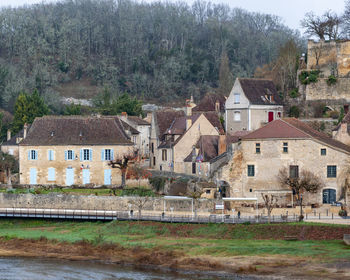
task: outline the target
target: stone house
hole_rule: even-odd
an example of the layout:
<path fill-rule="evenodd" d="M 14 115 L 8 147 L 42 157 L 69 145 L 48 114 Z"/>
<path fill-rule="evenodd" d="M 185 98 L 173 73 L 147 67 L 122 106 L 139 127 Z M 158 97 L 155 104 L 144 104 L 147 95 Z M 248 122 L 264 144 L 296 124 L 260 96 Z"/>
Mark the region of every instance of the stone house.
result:
<path fill-rule="evenodd" d="M 25 124 L 23 129 L 19 131 L 19 132 L 12 136 L 11 135 L 11 130 L 7 130 L 7 140 L 3 143 L 1 145 L 1 151 L 8 154 L 13 155 L 18 161 L 19 157 L 19 144 L 26 136 L 27 132 L 30 128 L 31 125 Z"/>
<path fill-rule="evenodd" d="M 237 78 L 234 84 L 229 96 L 226 101 L 225 106 L 225 116 L 226 132 L 231 134 L 237 131 L 247 130 L 248 131 L 254 130 L 259 128 L 263 125 L 274 120 L 282 117 L 283 111 L 283 105 L 275 86 L 271 80 L 250 78 Z"/>
<path fill-rule="evenodd" d="M 138 136 L 134 135 L 133 135 L 131 139 L 135 143 L 140 155 L 144 157 L 149 157 L 149 147 L 150 131 L 151 123 L 137 116 L 130 116 L 126 114 L 128 113 L 123 112 L 120 117 L 122 121 L 123 121 L 139 132 Z"/>
<path fill-rule="evenodd" d="M 343 107 L 345 107 L 345 112 L 346 114 L 343 119 L 332 132 L 332 134 L 333 138 L 347 145 L 350 145 L 350 112 L 348 112 L 348 105 Z"/>
<path fill-rule="evenodd" d="M 45 116 L 40 118 L 36 118 L 24 138 L 19 144 L 19 148 L 20 184 L 35 184 L 78 185 L 92 184 L 101 185 L 119 184 L 121 180 L 119 169 L 112 169 L 108 164 L 110 160 L 118 158 L 133 152 L 134 148 L 119 119 L 115 117 L 102 117 L 98 116 L 94 117 L 76 116 Z"/>
<path fill-rule="evenodd" d="M 291 118 L 286 118 L 273 121 L 261 128 L 242 137 L 240 144 L 235 151 L 231 160 L 223 172 L 225 180 L 230 183 L 230 195 L 233 197 L 256 197 L 261 201 L 261 197 L 260 193 L 265 192 L 290 193 L 290 189 L 283 189 L 280 185 L 278 179 L 279 170 L 286 167 L 289 172 L 290 176 L 298 176 L 302 170 L 307 170 L 318 176 L 324 182 L 324 187 L 315 194 L 304 193 L 304 203 L 311 204 L 330 204 L 343 198 L 343 188 L 345 180 L 349 174 L 349 163 L 350 147 L 329 137 L 325 134 L 318 132 L 297 119 Z M 287 194 L 279 203 L 291 204 L 291 194 Z"/>
<path fill-rule="evenodd" d="M 186 170 L 190 170 L 193 175 L 204 177 L 209 177 L 216 169 L 214 163 L 218 160 L 218 156 L 223 155 L 226 151 L 227 144 L 226 143 L 226 135 L 221 134 L 219 135 L 201 135 L 192 150 L 184 160 L 184 165 Z"/>
<path fill-rule="evenodd" d="M 164 141 L 165 137 L 165 133 L 175 120 L 176 118 L 185 116 L 184 111 L 177 111 L 169 109 L 164 109 L 166 110 L 156 111 L 152 113 L 151 123 L 150 136 L 150 168 L 160 169 L 159 154 L 158 147 L 162 141 Z"/>
<path fill-rule="evenodd" d="M 220 133 L 224 133 L 219 117 L 216 112 L 208 112 L 204 114 L 197 113 L 187 116 L 178 113 L 172 115 L 176 117 L 172 120 L 168 127 L 164 126 L 162 135 L 158 146 L 154 146 L 154 159 L 153 163 L 156 163 L 152 167 L 159 170 L 190 174 L 195 174 L 200 175 L 197 171 L 193 173 L 192 167 L 192 163 L 186 162 L 184 161 L 192 152 L 194 147 L 201 136 L 210 135 L 219 136 Z M 154 119 L 158 119 L 158 115 L 157 117 Z"/>

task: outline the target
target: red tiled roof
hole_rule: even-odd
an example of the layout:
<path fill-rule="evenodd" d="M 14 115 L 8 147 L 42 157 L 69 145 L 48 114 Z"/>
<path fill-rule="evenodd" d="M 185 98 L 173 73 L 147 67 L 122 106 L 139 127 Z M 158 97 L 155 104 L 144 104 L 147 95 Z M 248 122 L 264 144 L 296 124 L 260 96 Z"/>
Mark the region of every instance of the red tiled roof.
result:
<path fill-rule="evenodd" d="M 338 141 L 331 138 L 327 135 L 323 133 L 317 131 L 310 127 L 304 123 L 294 118 L 286 118 L 273 121 L 269 123 L 263 127 L 252 132 L 242 138 L 243 140 L 262 139 L 308 139 L 314 139 L 325 144 L 345 151 L 350 153 L 350 146 L 344 144 Z"/>

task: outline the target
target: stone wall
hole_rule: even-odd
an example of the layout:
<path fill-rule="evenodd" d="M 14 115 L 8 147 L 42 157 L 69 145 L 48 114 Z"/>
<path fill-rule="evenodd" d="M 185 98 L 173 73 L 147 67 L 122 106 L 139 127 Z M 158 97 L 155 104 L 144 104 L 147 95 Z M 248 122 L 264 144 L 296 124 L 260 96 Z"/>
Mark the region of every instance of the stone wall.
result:
<path fill-rule="evenodd" d="M 278 178 L 279 170 L 283 167 L 289 168 L 290 164 L 299 166 L 299 174 L 304 170 L 309 170 L 320 178 L 324 183 L 324 189 L 332 189 L 336 190 L 336 199 L 339 200 L 342 192 L 342 188 L 348 168 L 349 154 L 315 141 L 307 139 L 286 139 L 281 140 L 277 139 L 265 140 L 259 140 L 253 141 L 241 141 L 240 150 L 236 151 L 232 159 L 223 171 L 223 179 L 230 184 L 230 191 L 231 197 L 255 197 L 255 194 L 261 191 L 282 191 Z M 315 203 L 322 204 L 322 188 L 314 195 L 305 194 L 304 198 L 305 203 Z M 335 165 L 337 174 L 335 178 L 327 178 L 327 165 Z M 255 171 L 254 176 L 248 176 L 247 171 L 247 165 L 254 165 Z M 256 143 L 260 143 L 261 151 L 260 155 L 255 153 L 255 147 Z M 288 153 L 283 153 L 283 143 L 288 142 Z M 322 156 L 320 152 L 321 148 L 326 150 L 326 155 Z M 259 202 L 262 200 L 260 194 L 258 194 Z M 286 195 L 287 200 L 289 195 Z"/>
<path fill-rule="evenodd" d="M 349 92 L 350 84 L 350 78 L 337 78 L 337 82 L 333 85 L 328 86 L 327 82 L 327 78 L 318 78 L 318 82 L 309 84 L 305 86 L 305 91 L 300 84 L 299 92 L 304 93 L 307 101 L 312 100 L 343 100 L 349 103 L 350 99 L 350 90 Z"/>
<path fill-rule="evenodd" d="M 132 208 L 135 212 L 138 208 L 131 203 L 137 199 L 133 197 L 97 196 L 81 196 L 77 195 L 55 194 L 38 195 L 30 194 L 14 194 L 0 193 L 0 207 L 5 208 L 10 208 L 14 207 L 25 208 L 64 209 L 98 210 L 130 211 Z M 180 201 L 178 200 L 174 201 L 166 200 L 166 211 L 170 211 L 171 206 L 176 211 L 191 211 L 191 201 Z M 150 197 L 143 210 L 154 211 L 163 211 L 164 205 L 164 198 L 156 198 Z M 198 211 L 203 212 L 212 212 L 216 203 L 221 203 L 221 201 L 201 199 L 196 203 Z"/>

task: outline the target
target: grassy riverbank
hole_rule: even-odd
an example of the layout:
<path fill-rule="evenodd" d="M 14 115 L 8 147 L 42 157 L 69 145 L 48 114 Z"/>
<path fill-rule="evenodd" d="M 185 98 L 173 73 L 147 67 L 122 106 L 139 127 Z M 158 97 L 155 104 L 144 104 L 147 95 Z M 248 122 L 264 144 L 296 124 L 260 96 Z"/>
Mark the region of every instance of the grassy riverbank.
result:
<path fill-rule="evenodd" d="M 350 276 L 350 247 L 345 246 L 341 239 L 344 233 L 350 233 L 349 226 L 308 224 L 240 225 L 210 224 L 203 225 L 189 224 L 172 224 L 149 222 L 134 222 L 118 221 L 106 223 L 100 222 L 67 222 L 36 220 L 5 220 L 0 220 L 0 255 L 19 255 L 27 255 L 45 257 L 50 256 L 67 258 L 90 259 L 99 259 L 120 262 L 159 265 L 170 267 L 193 269 L 215 269 L 233 271 L 259 273 L 289 273 L 322 276 L 332 272 L 339 263 L 344 263 L 336 274 L 340 277 Z M 284 241 L 286 235 L 298 237 L 299 241 Z M 295 266 L 302 267 L 302 270 L 295 270 Z M 71 248 L 64 251 L 65 246 Z M 342 266 L 348 267 L 343 271 Z M 71 252 L 74 248 L 78 251 Z"/>

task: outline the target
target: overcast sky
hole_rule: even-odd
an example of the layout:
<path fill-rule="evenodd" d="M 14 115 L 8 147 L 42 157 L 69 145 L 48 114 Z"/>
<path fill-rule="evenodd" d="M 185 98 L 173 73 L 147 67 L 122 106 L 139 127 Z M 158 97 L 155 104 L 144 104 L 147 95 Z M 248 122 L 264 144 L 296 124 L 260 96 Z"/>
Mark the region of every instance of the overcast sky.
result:
<path fill-rule="evenodd" d="M 304 16 L 306 12 L 312 11 L 319 16 L 327 10 L 331 10 L 340 14 L 344 9 L 344 4 L 345 0 L 273 0 L 210 0 L 214 3 L 224 3 L 229 5 L 232 7 L 239 7 L 251 11 L 278 15 L 281 17 L 286 25 L 294 29 L 300 29 L 300 21 Z M 20 5 L 38 3 L 43 2 L 42 0 L 0 0 L 0 6 L 10 6 L 15 7 Z M 60 0 L 45 0 L 45 2 L 55 2 Z M 194 0 L 183 0 L 184 2 L 193 3 Z M 143 0 L 147 2 L 158 1 L 160 0 Z M 169 0 L 173 2 L 178 0 Z"/>

